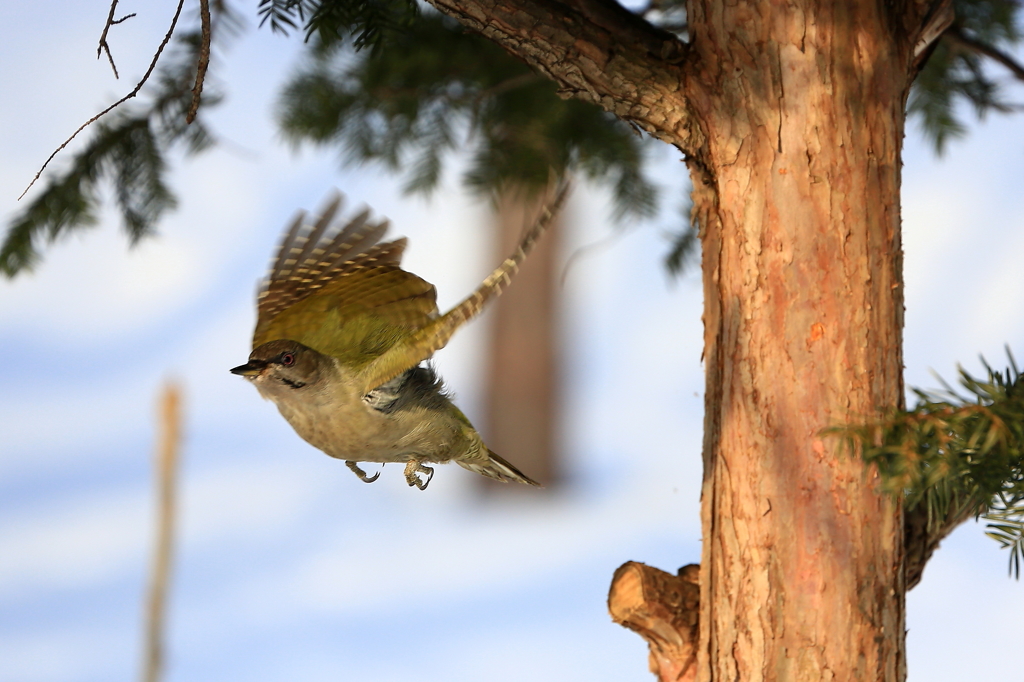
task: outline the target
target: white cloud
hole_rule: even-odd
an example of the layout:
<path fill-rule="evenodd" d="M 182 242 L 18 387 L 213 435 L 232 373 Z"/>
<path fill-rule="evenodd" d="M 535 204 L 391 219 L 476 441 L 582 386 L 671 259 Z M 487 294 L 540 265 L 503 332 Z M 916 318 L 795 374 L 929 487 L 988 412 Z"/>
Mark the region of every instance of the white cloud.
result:
<path fill-rule="evenodd" d="M 48 336 L 68 342 L 87 343 L 111 342 L 140 327 L 144 328 L 186 306 L 200 291 L 199 263 L 182 240 L 157 237 L 145 240 L 129 253 L 124 235 L 111 229 L 102 229 L 63 243 L 59 247 L 48 250 L 46 263 L 34 277 L 22 277 L 7 285 L 8 290 L 0 302 L 0 315 L 6 320 L 8 333 L 15 331 Z"/>
<path fill-rule="evenodd" d="M 982 534 L 982 524 L 968 522 L 945 541 L 927 566 L 921 584 L 909 593 L 907 609 L 909 680 L 975 680 L 1018 679 L 1020 672 L 1019 657 L 1012 653 L 1019 651 L 1021 615 L 1024 611 L 1024 588 L 1005 573 L 1008 553 Z"/>
<path fill-rule="evenodd" d="M 58 592 L 98 587 L 127 574 L 142 576 L 149 556 L 155 514 L 150 484 L 148 480 L 115 489 L 95 490 L 25 507 L 19 512 L 0 517 L 0 535 L 3 539 L 3 551 L 0 555 L 0 601 L 20 601 L 45 592 Z M 236 464 L 214 468 L 199 462 L 197 471 L 188 476 L 189 461 L 181 488 L 179 530 L 180 554 L 186 558 L 192 552 L 200 552 L 219 543 L 243 543 L 264 540 L 287 530 L 317 501 L 327 481 L 309 475 L 308 469 L 291 466 L 285 457 L 268 464 L 265 453 L 255 453 L 254 460 L 241 470 Z"/>
<path fill-rule="evenodd" d="M 932 369 L 949 381 L 956 381 L 956 364 L 978 371 L 977 354 L 982 354 L 995 366 L 1005 365 L 1004 343 L 1018 350 L 1024 340 L 1024 276 L 1019 254 L 1024 250 L 1024 210 L 1016 180 L 1024 175 L 1024 159 L 1006 150 L 1022 148 L 1024 141 L 1017 118 L 995 116 L 971 132 L 969 142 L 953 142 L 946 156 L 939 160 L 917 138 L 909 137 L 903 201 L 906 297 L 905 365 L 908 385 L 936 389 Z"/>

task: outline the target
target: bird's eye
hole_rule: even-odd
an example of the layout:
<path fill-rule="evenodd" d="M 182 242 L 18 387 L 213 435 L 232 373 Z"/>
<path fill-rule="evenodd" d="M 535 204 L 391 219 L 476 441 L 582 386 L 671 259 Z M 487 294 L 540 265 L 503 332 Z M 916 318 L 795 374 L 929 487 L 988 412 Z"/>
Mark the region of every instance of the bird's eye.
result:
<path fill-rule="evenodd" d="M 280 356 L 280 363 L 285 366 L 291 366 L 295 364 L 295 357 L 293 353 L 285 353 Z"/>

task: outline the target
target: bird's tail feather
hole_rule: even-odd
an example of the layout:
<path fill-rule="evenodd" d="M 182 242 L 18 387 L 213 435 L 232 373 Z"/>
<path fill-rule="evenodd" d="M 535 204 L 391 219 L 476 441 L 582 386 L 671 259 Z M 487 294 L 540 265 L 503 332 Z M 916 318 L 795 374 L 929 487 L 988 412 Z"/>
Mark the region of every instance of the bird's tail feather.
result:
<path fill-rule="evenodd" d="M 544 208 L 532 227 L 525 233 L 515 251 L 498 266 L 473 293 L 449 311 L 417 331 L 413 336 L 393 346 L 364 369 L 362 379 L 366 392 L 387 381 L 429 357 L 436 351 L 444 347 L 459 327 L 479 314 L 489 300 L 499 295 L 507 285 L 538 239 L 552 222 L 565 200 L 570 188 L 570 182 L 563 178 L 555 191 L 555 197 Z"/>
<path fill-rule="evenodd" d="M 456 460 L 458 464 L 471 471 L 502 482 L 518 482 L 537 487 L 544 487 L 524 474 L 511 464 L 492 451 L 488 450 L 488 459 L 484 461 L 475 460 L 465 461 Z"/>

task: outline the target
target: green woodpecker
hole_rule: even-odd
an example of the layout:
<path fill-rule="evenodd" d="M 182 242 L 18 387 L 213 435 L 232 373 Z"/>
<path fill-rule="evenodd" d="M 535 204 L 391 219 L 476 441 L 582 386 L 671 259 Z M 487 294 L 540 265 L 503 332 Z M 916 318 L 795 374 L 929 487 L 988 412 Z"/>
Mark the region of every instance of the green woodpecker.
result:
<path fill-rule="evenodd" d="M 375 481 L 358 466 L 357 462 L 404 462 L 406 483 L 425 490 L 434 470 L 425 464 L 455 462 L 464 468 L 495 479 L 539 485 L 489 449 L 463 413 L 454 405 L 431 364 L 423 364 L 503 289 L 564 201 L 568 187 L 564 182 L 536 222 L 525 234 L 516 250 L 468 297 L 444 315 L 438 314 L 435 286 L 400 268 L 406 238 L 381 243 L 388 222 L 372 222 L 367 209 L 343 225 L 335 220 L 341 197 L 335 197 L 312 226 L 300 214 L 287 230 L 257 297 L 258 315 L 249 362 L 230 370 L 252 382 L 263 397 L 272 401 L 299 436 L 328 455 L 342 460 L 363 482 Z"/>

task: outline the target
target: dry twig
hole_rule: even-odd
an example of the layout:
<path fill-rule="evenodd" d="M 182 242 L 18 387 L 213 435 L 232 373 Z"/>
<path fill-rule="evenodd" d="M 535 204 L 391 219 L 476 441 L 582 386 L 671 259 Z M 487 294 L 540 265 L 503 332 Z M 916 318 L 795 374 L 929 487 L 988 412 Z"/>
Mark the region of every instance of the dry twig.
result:
<path fill-rule="evenodd" d="M 114 15 L 118 0 L 112 0 L 110 10 L 105 24 L 99 40 L 99 44 L 97 50 L 97 59 L 99 59 L 102 53 L 105 52 L 116 79 L 119 79 L 119 75 L 111 53 L 109 45 L 106 40 L 108 32 L 111 26 L 122 23 L 128 19 L 136 16 L 136 13 L 131 13 L 115 20 Z"/>
<path fill-rule="evenodd" d="M 200 102 L 205 77 L 210 60 L 212 32 L 209 0 L 200 0 L 201 30 L 201 43 L 197 67 L 196 81 L 192 91 L 193 97 L 186 118 L 186 123 L 190 124 L 194 121 Z"/>

